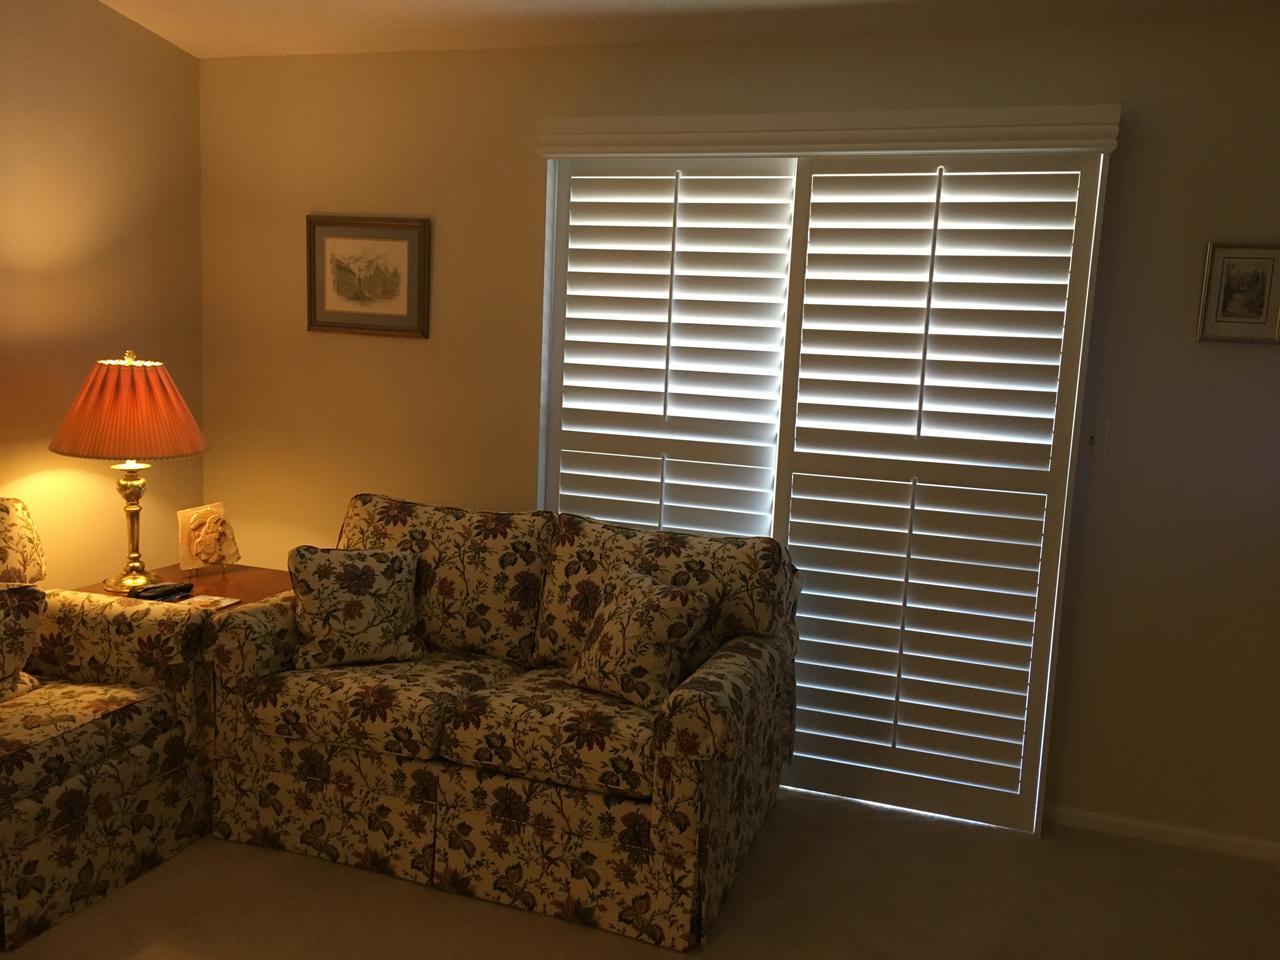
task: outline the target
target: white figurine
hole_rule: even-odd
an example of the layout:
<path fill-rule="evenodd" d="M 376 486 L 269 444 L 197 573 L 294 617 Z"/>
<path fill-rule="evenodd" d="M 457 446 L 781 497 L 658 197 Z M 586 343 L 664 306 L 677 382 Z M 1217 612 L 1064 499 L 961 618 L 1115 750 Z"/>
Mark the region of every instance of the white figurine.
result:
<path fill-rule="evenodd" d="M 231 525 L 226 518 L 223 503 L 219 502 L 178 512 L 180 568 L 186 570 L 207 566 L 228 566 L 239 562 L 240 554 Z"/>

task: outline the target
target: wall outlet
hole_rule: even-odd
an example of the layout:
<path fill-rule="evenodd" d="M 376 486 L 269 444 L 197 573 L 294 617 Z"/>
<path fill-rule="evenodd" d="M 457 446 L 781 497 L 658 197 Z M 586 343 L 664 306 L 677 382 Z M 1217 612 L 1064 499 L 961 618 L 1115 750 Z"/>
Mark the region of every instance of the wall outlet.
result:
<path fill-rule="evenodd" d="M 1089 462 L 1103 462 L 1106 458 L 1107 439 L 1109 430 L 1109 420 L 1095 419 L 1084 420 L 1080 441 L 1080 456 L 1082 461 Z"/>

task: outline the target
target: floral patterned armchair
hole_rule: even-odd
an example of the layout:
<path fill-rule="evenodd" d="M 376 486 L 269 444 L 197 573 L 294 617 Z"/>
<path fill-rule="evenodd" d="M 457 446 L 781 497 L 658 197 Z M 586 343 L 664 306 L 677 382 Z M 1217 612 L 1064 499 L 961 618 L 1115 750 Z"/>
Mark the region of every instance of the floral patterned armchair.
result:
<path fill-rule="evenodd" d="M 207 772 L 199 758 L 195 662 L 206 613 L 171 605 L 57 590 L 46 593 L 31 585 L 44 577 L 43 553 L 28 511 L 20 501 L 0 499 L 0 616 L 0 659 L 7 677 L 0 684 L 0 908 L 4 947 L 11 948 L 157 864 L 208 829 Z"/>
<path fill-rule="evenodd" d="M 226 838 L 278 847 L 390 873 L 449 890 L 560 917 L 682 950 L 703 940 L 775 797 L 783 764 L 790 758 L 794 713 L 795 604 L 800 582 L 783 546 L 768 538 L 720 538 L 640 531 L 569 515 L 473 513 L 360 494 L 350 504 L 337 546 L 350 549 L 412 549 L 420 555 L 418 605 L 431 651 L 415 661 L 295 670 L 300 637 L 290 592 L 214 615 L 208 656 L 215 672 L 214 833 Z M 655 710 L 574 685 L 567 676 L 601 600 L 601 577 L 619 563 L 667 584 L 694 584 L 709 597 L 711 614 L 688 654 L 682 681 Z"/>

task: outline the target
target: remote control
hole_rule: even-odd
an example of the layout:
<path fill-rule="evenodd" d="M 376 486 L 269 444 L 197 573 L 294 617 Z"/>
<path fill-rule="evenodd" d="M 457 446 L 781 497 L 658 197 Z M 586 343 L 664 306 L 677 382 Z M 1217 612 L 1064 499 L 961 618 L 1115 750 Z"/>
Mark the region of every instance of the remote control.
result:
<path fill-rule="evenodd" d="M 189 583 L 154 583 L 149 585 L 130 589 L 128 596 L 135 598 L 157 601 L 184 599 L 192 593 L 193 585 Z"/>

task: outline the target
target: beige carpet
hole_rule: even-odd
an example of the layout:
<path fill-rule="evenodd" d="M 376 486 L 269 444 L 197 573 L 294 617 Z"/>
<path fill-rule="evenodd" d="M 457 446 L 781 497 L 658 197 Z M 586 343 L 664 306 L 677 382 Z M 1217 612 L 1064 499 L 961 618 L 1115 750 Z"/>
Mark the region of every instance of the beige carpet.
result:
<path fill-rule="evenodd" d="M 1038 840 L 1001 831 L 921 818 L 812 795 L 786 791 L 767 822 L 700 958 L 943 958 L 1003 958 L 1275 960 L 1280 956 L 1280 872 L 1273 866 L 1073 831 L 1057 830 Z M 98 960 L 356 958 L 434 960 L 438 958 L 670 958 L 678 955 L 597 931 L 305 857 L 205 839 L 144 877 L 22 947 L 20 960 L 91 958 Z"/>

